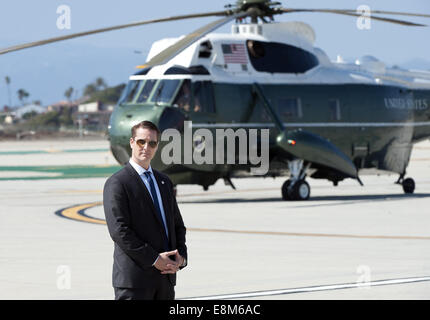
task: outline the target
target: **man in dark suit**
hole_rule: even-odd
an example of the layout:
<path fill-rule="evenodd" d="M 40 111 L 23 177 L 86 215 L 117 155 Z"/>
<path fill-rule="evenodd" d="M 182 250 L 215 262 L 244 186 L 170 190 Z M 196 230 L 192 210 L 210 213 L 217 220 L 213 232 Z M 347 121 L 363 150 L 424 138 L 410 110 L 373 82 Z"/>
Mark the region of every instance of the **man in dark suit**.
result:
<path fill-rule="evenodd" d="M 186 230 L 175 197 L 171 180 L 165 175 L 153 169 L 150 163 L 157 150 L 161 131 L 150 121 L 144 121 L 132 127 L 132 134 L 130 140 L 132 155 L 128 163 L 106 181 L 103 194 L 103 205 L 109 232 L 114 242 L 114 257 L 112 281 L 115 293 L 115 299 L 160 299 L 167 300 L 174 299 L 174 287 L 176 283 L 176 272 L 186 266 L 187 252 L 185 241 Z"/>

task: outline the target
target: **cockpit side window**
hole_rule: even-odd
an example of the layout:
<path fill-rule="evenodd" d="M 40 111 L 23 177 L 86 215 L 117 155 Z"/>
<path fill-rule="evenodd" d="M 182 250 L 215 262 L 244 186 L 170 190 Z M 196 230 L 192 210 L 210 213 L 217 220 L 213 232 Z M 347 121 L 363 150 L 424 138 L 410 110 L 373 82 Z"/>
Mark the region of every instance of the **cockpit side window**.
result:
<path fill-rule="evenodd" d="M 319 62 L 316 56 L 309 52 L 297 47 L 281 43 L 273 42 L 264 42 L 252 40 L 247 40 L 247 48 L 251 63 L 255 70 L 260 72 L 279 73 L 303 73 L 317 66 Z"/>
<path fill-rule="evenodd" d="M 134 97 L 141 82 L 141 80 L 130 80 L 123 92 L 118 102 L 119 105 L 126 103 L 131 103 L 134 99 Z"/>
<path fill-rule="evenodd" d="M 147 80 L 146 80 L 144 85 L 136 102 L 139 103 L 143 103 L 147 101 L 153 89 L 156 82 L 157 81 L 153 79 L 149 79 Z"/>
<path fill-rule="evenodd" d="M 161 80 L 158 85 L 151 100 L 152 101 L 156 103 L 169 103 L 175 93 L 180 82 L 180 80 L 172 80 L 168 79 L 170 80 Z"/>
<path fill-rule="evenodd" d="M 190 112 L 191 92 L 191 86 L 190 81 L 189 79 L 185 79 L 173 103 L 173 106 L 177 107 L 182 110 L 186 112 Z"/>

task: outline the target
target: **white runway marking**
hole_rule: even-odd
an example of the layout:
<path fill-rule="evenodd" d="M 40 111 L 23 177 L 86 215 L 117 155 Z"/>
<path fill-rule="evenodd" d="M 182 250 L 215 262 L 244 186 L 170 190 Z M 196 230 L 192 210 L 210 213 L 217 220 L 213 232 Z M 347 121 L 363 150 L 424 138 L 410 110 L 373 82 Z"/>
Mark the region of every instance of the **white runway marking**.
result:
<path fill-rule="evenodd" d="M 371 282 L 365 282 L 342 284 L 325 285 L 288 289 L 284 289 L 260 291 L 231 294 L 207 296 L 184 298 L 179 298 L 179 300 L 209 300 L 232 299 L 241 299 L 274 295 L 280 295 L 324 291 L 346 289 L 365 287 L 379 286 L 400 284 L 404 284 L 430 281 L 430 275 L 425 277 L 418 277 L 394 279 L 370 281 Z"/>

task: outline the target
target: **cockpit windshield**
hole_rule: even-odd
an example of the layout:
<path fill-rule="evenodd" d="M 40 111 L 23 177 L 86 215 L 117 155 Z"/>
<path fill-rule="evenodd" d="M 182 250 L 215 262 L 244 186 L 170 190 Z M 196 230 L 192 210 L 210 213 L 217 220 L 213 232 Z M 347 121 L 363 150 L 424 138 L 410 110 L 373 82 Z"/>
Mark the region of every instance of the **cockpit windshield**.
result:
<path fill-rule="evenodd" d="M 151 100 L 152 101 L 159 104 L 164 103 L 169 103 L 175 93 L 180 82 L 180 80 L 160 80 L 159 83 Z"/>
<path fill-rule="evenodd" d="M 136 102 L 139 103 L 143 103 L 147 101 L 157 80 L 153 79 L 149 79 L 145 81 L 145 84 L 144 84 L 142 89 Z"/>
<path fill-rule="evenodd" d="M 123 92 L 118 102 L 119 105 L 126 103 L 131 103 L 134 99 L 134 97 L 139 87 L 139 85 L 141 82 L 141 80 L 130 80 Z"/>

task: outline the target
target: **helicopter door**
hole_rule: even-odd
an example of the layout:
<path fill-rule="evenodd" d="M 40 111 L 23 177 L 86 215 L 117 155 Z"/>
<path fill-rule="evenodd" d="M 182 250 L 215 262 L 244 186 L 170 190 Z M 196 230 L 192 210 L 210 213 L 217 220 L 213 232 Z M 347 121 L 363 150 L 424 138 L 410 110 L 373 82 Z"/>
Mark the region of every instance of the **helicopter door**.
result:
<path fill-rule="evenodd" d="M 194 119 L 206 119 L 214 117 L 215 113 L 215 104 L 213 90 L 213 86 L 211 81 L 199 81 L 192 83 L 189 79 L 185 79 L 183 82 L 173 103 L 173 106 L 179 108 L 184 112 L 189 114 Z"/>
<path fill-rule="evenodd" d="M 191 83 L 189 79 L 184 79 L 181 87 L 173 103 L 174 107 L 178 108 L 186 113 L 190 112 L 191 106 L 190 108 L 191 102 Z"/>
<path fill-rule="evenodd" d="M 216 123 L 216 116 L 215 101 L 213 89 L 213 85 L 211 81 L 197 81 L 192 83 L 192 102 L 190 115 L 193 123 L 199 124 L 203 124 L 203 128 L 207 124 L 211 124 Z M 196 129 L 198 131 L 198 124 L 195 129 L 193 127 L 193 148 L 194 152 L 204 158 L 208 152 L 206 149 L 206 136 L 194 135 Z M 205 162 L 204 164 L 197 163 L 200 170 L 204 170 L 209 172 L 213 172 L 216 166 L 214 158 L 209 158 L 210 163 Z M 215 137 L 215 128 L 209 128 L 212 134 L 212 137 Z"/>
<path fill-rule="evenodd" d="M 207 114 L 205 115 L 215 114 L 215 104 L 213 90 L 213 86 L 211 81 L 197 81 L 193 83 L 193 95 L 192 112 L 199 114 Z"/>
<path fill-rule="evenodd" d="M 203 157 L 199 160 L 204 162 L 192 163 L 189 167 L 193 168 L 197 164 L 200 171 L 214 172 L 214 159 L 203 159 L 208 151 L 205 151 L 205 137 L 200 135 L 194 136 L 195 131 L 199 129 L 199 124 L 215 123 L 216 118 L 214 97 L 213 90 L 213 86 L 211 81 L 198 81 L 193 83 L 188 79 L 184 79 L 172 106 L 179 109 L 184 117 L 182 121 L 187 120 L 191 120 L 193 123 L 192 134 L 193 132 L 193 139 L 192 143 L 193 147 L 193 152 L 200 155 L 196 157 Z M 209 130 L 213 131 L 216 129 L 211 129 Z M 211 133 L 215 136 L 215 132 Z M 195 123 L 197 126 L 193 127 Z M 188 165 L 184 163 L 185 166 Z"/>

